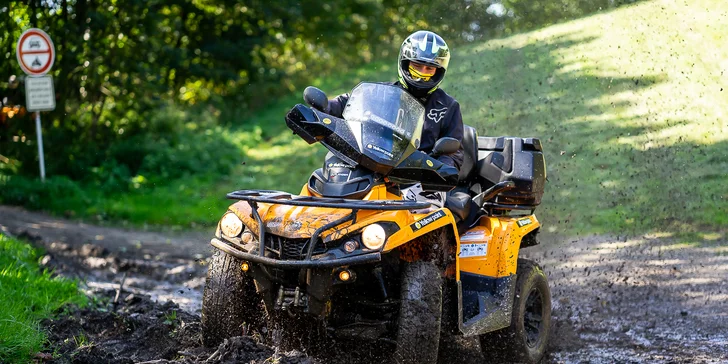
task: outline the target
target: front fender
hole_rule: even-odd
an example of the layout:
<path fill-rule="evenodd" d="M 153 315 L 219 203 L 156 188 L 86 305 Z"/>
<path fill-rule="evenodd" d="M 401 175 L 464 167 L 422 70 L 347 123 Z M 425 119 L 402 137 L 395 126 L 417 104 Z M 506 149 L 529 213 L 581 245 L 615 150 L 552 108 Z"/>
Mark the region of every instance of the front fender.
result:
<path fill-rule="evenodd" d="M 404 244 L 438 229 L 448 226 L 452 227 L 457 244 L 459 245 L 459 239 L 455 219 L 451 212 L 447 208 L 442 208 L 425 215 L 414 214 L 415 221 L 406 226 L 400 225 L 401 229 L 397 232 L 388 238 L 383 250 L 385 252 L 390 251 Z"/>

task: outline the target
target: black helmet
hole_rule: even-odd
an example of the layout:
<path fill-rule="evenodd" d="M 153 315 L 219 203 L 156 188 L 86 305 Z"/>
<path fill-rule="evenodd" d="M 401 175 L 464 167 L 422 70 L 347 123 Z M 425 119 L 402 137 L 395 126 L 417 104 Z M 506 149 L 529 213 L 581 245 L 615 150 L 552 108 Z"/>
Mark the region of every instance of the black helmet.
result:
<path fill-rule="evenodd" d="M 450 58 L 450 52 L 448 47 L 444 40 L 434 32 L 421 30 L 412 34 L 405 39 L 400 49 L 398 64 L 398 70 L 399 80 L 402 85 L 416 97 L 423 97 L 435 91 L 442 81 L 447 70 Z M 437 67 L 436 74 L 426 81 L 418 78 L 413 78 L 409 70 L 409 65 L 410 61 Z"/>

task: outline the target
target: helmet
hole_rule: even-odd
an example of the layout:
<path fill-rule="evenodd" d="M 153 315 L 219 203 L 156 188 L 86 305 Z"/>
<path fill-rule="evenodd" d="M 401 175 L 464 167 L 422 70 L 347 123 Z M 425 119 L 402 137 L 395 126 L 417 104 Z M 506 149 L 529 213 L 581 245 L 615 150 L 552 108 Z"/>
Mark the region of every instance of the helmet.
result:
<path fill-rule="evenodd" d="M 434 32 L 421 30 L 412 34 L 405 39 L 400 49 L 398 61 L 398 70 L 399 82 L 411 93 L 417 97 L 423 97 L 435 91 L 442 81 L 447 70 L 450 58 L 450 52 L 448 47 L 444 40 Z M 433 66 L 437 68 L 435 75 L 431 77 L 426 81 L 421 78 L 416 78 L 411 75 L 409 68 L 410 61 Z"/>

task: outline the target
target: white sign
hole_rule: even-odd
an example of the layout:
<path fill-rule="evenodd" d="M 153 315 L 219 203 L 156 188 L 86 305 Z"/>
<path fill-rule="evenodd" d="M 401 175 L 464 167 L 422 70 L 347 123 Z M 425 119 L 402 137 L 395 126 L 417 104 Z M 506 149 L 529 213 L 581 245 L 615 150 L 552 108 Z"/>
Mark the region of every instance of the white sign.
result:
<path fill-rule="evenodd" d="M 488 236 L 487 238 L 484 230 L 476 230 L 474 231 L 469 231 L 460 237 L 460 241 L 463 242 L 485 242 L 486 240 L 490 240 Z"/>
<path fill-rule="evenodd" d="M 486 243 L 479 244 L 460 244 L 460 252 L 459 257 L 462 258 L 473 257 L 486 256 L 487 252 L 488 244 Z"/>
<path fill-rule="evenodd" d="M 43 75 L 50 71 L 55 59 L 55 51 L 54 46 L 49 35 L 42 30 L 35 28 L 31 28 L 22 33 L 16 47 L 16 55 L 20 66 L 25 73 L 29 75 Z"/>
<path fill-rule="evenodd" d="M 25 78 L 26 102 L 26 109 L 29 111 L 47 111 L 54 110 L 56 106 L 53 80 L 51 76 L 47 76 L 29 77 L 31 76 Z"/>

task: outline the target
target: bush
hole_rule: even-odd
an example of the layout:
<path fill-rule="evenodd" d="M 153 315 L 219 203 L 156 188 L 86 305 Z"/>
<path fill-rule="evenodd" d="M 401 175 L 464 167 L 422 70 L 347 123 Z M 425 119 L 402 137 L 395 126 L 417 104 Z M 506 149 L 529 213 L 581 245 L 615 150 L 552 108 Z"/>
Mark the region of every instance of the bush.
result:
<path fill-rule="evenodd" d="M 91 201 L 78 183 L 71 180 L 64 176 L 56 176 L 48 178 L 44 184 L 38 178 L 30 178 L 22 176 L 9 176 L 0 183 L 0 203 L 14 205 L 22 205 L 32 209 L 39 209 L 61 211 L 65 210 L 72 205 L 89 204 Z"/>

